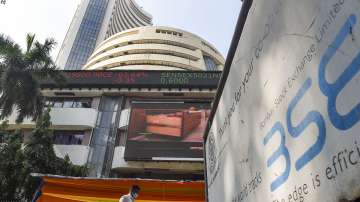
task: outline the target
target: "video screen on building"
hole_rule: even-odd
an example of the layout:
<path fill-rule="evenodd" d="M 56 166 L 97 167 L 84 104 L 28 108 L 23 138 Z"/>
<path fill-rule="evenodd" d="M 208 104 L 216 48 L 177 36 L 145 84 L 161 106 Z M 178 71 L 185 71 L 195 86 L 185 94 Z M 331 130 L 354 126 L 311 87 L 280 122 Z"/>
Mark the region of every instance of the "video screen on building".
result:
<path fill-rule="evenodd" d="M 202 160 L 203 156 L 203 136 L 210 111 L 210 102 L 197 103 L 171 102 L 133 102 L 128 129 L 128 134 L 125 152 L 125 160 L 181 160 L 179 159 L 193 161 Z"/>

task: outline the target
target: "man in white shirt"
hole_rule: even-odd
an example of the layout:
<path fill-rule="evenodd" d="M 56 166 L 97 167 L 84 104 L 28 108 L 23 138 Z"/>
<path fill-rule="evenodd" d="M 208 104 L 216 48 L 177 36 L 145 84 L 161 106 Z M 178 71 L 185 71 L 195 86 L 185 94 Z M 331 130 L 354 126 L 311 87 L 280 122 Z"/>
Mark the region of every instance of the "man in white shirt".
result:
<path fill-rule="evenodd" d="M 124 195 L 120 198 L 119 202 L 135 202 L 135 200 L 138 196 L 139 195 L 140 187 L 136 185 L 134 185 L 130 190 L 129 194 L 125 195 Z"/>

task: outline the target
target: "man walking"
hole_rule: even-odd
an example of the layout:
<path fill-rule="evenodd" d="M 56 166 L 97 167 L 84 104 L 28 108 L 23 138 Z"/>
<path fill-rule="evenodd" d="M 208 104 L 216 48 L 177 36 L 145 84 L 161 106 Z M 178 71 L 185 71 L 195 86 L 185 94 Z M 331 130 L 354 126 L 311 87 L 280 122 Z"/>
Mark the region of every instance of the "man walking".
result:
<path fill-rule="evenodd" d="M 127 195 L 123 195 L 120 199 L 119 202 L 135 202 L 135 200 L 138 196 L 139 195 L 140 187 L 136 185 L 135 185 L 131 187 L 130 191 Z"/>

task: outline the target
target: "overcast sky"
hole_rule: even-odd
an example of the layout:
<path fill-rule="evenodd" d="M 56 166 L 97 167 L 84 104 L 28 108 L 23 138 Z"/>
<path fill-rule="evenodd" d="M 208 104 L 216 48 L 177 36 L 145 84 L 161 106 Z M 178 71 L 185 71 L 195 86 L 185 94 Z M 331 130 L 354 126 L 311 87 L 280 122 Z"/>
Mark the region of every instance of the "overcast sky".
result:
<path fill-rule="evenodd" d="M 231 41 L 237 19 L 241 6 L 241 0 L 158 0 L 137 0 L 137 3 L 147 11 L 153 15 L 153 19 L 154 25 L 170 26 L 182 29 L 196 34 L 202 37 L 211 43 L 226 57 L 227 52 Z M 77 6 L 81 0 L 6 0 L 6 5 L 0 4 L 0 32 L 10 36 L 20 45 L 24 46 L 26 33 L 36 33 L 37 39 L 41 41 L 48 37 L 54 37 L 58 44 L 52 55 L 55 59 Z"/>

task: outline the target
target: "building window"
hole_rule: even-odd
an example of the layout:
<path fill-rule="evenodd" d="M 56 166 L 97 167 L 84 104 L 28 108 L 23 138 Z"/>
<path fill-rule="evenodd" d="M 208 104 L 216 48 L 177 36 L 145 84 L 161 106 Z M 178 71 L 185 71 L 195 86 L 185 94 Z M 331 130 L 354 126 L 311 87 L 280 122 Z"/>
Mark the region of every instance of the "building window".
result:
<path fill-rule="evenodd" d="M 54 144 L 61 145 L 81 145 L 83 141 L 84 137 L 84 131 L 55 131 L 54 134 Z"/>
<path fill-rule="evenodd" d="M 45 103 L 46 108 L 47 107 L 58 108 L 91 108 L 91 104 L 92 100 L 91 98 L 48 98 Z"/>
<path fill-rule="evenodd" d="M 204 59 L 206 67 L 206 70 L 211 71 L 215 71 L 219 70 L 217 68 L 217 66 L 214 60 L 208 56 L 204 55 Z"/>
<path fill-rule="evenodd" d="M 160 33 L 165 34 L 173 35 L 181 37 L 183 36 L 183 33 L 177 32 L 176 31 L 168 30 L 156 29 L 156 33 Z"/>
<path fill-rule="evenodd" d="M 62 108 L 63 104 L 63 102 L 61 101 L 52 101 L 54 102 L 50 101 L 47 101 L 45 105 L 48 107 L 61 108 Z"/>
<path fill-rule="evenodd" d="M 5 143 L 5 135 L 0 133 L 0 144 Z"/>
<path fill-rule="evenodd" d="M 72 108 L 74 103 L 74 101 L 64 101 L 63 104 L 63 108 Z"/>

